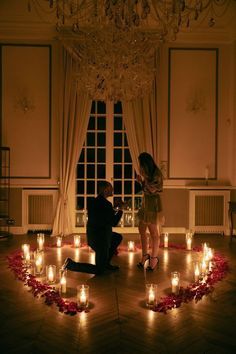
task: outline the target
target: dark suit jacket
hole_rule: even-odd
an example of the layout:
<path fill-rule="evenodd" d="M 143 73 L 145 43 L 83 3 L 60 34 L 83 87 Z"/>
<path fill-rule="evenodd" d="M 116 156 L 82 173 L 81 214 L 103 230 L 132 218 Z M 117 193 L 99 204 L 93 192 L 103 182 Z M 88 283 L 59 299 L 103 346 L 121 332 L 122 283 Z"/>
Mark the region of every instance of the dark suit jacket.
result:
<path fill-rule="evenodd" d="M 112 227 L 117 225 L 123 213 L 120 209 L 117 213 L 113 208 L 112 203 L 102 196 L 98 195 L 88 206 L 88 212 L 87 233 L 87 237 L 88 243 L 92 248 L 96 250 L 96 248 L 101 247 L 109 247 L 110 245 L 112 234 Z"/>

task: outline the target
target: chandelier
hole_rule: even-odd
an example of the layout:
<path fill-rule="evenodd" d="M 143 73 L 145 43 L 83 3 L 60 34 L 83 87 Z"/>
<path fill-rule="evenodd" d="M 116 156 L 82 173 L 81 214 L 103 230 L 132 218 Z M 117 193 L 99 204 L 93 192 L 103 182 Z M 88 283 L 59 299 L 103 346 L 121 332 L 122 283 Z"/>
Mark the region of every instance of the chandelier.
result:
<path fill-rule="evenodd" d="M 91 99 L 102 100 L 129 100 L 149 94 L 155 77 L 156 67 L 156 55 L 160 43 L 164 41 L 175 41 L 179 31 L 185 28 L 190 28 L 192 23 L 207 20 L 208 26 L 213 27 L 217 17 L 226 10 L 232 0 L 28 0 L 28 11 L 36 10 L 39 15 L 48 16 L 48 21 L 55 24 L 59 39 L 74 58 L 76 63 L 75 75 L 78 85 L 78 89 L 88 93 Z M 217 13 L 216 8 L 222 10 Z"/>

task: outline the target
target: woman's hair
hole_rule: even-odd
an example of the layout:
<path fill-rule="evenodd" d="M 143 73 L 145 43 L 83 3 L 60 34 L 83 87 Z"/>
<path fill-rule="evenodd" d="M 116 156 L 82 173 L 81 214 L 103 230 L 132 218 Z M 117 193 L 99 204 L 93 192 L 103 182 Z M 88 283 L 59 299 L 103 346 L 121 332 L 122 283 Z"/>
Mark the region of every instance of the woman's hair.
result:
<path fill-rule="evenodd" d="M 104 194 L 105 189 L 111 185 L 111 183 L 107 181 L 99 181 L 98 186 L 98 193 L 100 194 Z"/>
<path fill-rule="evenodd" d="M 154 175 L 160 171 L 153 158 L 149 153 L 145 152 L 143 152 L 138 156 L 140 166 L 143 170 L 148 179 L 151 180 L 153 179 Z"/>

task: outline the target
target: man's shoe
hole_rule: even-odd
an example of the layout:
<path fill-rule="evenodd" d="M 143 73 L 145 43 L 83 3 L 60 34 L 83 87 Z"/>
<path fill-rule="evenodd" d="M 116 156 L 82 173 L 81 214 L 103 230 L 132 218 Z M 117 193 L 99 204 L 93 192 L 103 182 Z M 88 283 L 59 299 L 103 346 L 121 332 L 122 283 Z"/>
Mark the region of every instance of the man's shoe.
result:
<path fill-rule="evenodd" d="M 107 270 L 115 271 L 119 270 L 120 267 L 116 265 L 108 264 L 106 267 Z"/>
<path fill-rule="evenodd" d="M 70 258 L 66 258 L 63 265 L 62 264 L 61 270 L 64 271 L 66 270 L 68 265 L 71 261 L 71 259 Z"/>

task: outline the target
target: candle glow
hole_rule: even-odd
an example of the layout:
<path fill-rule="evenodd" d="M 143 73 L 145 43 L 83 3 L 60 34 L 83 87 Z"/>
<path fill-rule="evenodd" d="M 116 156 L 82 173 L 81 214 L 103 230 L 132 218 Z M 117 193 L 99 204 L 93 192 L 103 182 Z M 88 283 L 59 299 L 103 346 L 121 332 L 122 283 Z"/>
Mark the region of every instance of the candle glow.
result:
<path fill-rule="evenodd" d="M 151 308 L 155 306 L 157 302 L 157 284 L 146 284 L 146 303 L 147 307 Z"/>
<path fill-rule="evenodd" d="M 81 239 L 80 235 L 74 235 L 74 246 L 75 248 L 79 248 L 81 245 Z"/>
<path fill-rule="evenodd" d="M 166 233 L 164 235 L 164 247 L 167 248 L 168 248 L 168 239 L 169 235 L 170 234 Z"/>
<path fill-rule="evenodd" d="M 48 265 L 46 268 L 46 276 L 47 282 L 52 283 L 54 283 L 56 279 L 56 266 L 54 265 Z"/>
<path fill-rule="evenodd" d="M 171 273 L 171 277 L 172 293 L 174 293 L 176 296 L 179 292 L 179 286 L 180 280 L 180 276 L 179 272 L 173 272 Z"/>
<path fill-rule="evenodd" d="M 39 233 L 38 235 L 37 233 L 37 238 L 38 248 L 39 250 L 43 250 L 44 246 L 44 235 L 43 233 Z"/>
<path fill-rule="evenodd" d="M 87 308 L 89 303 L 89 286 L 87 285 L 81 285 L 77 287 L 77 298 L 78 306 L 81 308 Z"/>
<path fill-rule="evenodd" d="M 133 252 L 135 249 L 135 245 L 134 241 L 128 241 L 128 250 L 129 252 Z"/>

